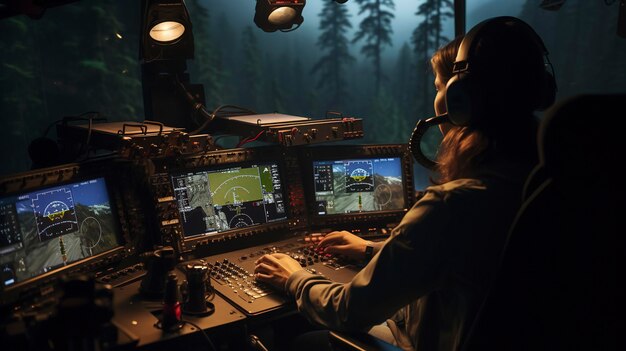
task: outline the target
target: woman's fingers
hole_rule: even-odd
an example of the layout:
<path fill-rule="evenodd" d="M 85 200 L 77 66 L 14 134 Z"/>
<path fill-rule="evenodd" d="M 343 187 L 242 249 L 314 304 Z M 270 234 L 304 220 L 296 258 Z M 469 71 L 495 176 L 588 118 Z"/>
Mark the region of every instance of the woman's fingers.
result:
<path fill-rule="evenodd" d="M 259 263 L 261 264 L 256 265 L 255 269 L 255 273 L 259 272 L 268 273 L 272 273 L 275 269 L 275 267 L 269 265 L 264 263 Z"/>
<path fill-rule="evenodd" d="M 332 232 L 323 237 L 322 240 L 318 243 L 318 247 L 322 247 L 344 242 L 345 240 L 345 236 L 344 232 Z"/>
<path fill-rule="evenodd" d="M 265 263 L 269 265 L 272 265 L 277 266 L 278 264 L 278 259 L 273 256 L 273 255 L 277 255 L 275 254 L 266 254 L 262 256 L 254 263 L 256 264 Z"/>
<path fill-rule="evenodd" d="M 273 276 L 274 275 L 270 275 L 259 272 L 255 273 L 255 279 L 265 282 L 269 282 L 272 280 Z"/>
<path fill-rule="evenodd" d="M 325 254 L 326 253 L 335 254 L 344 254 L 352 249 L 349 245 L 337 245 L 333 246 L 329 246 L 324 249 Z"/>

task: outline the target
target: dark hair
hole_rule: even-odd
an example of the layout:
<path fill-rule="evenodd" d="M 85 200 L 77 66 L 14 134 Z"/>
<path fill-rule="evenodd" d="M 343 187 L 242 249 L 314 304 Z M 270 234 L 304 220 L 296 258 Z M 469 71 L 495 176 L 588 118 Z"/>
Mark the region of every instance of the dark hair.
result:
<path fill-rule="evenodd" d="M 437 155 L 437 161 L 438 165 L 437 170 L 439 174 L 436 180 L 431 181 L 438 184 L 443 183 L 466 176 L 467 171 L 475 168 L 480 163 L 481 157 L 488 145 L 488 139 L 478 130 L 465 127 L 452 126 L 443 139 Z M 434 74 L 438 76 L 442 83 L 446 84 L 453 75 L 453 65 L 461 42 L 463 37 L 459 36 L 436 51 L 431 58 L 431 65 Z"/>
<path fill-rule="evenodd" d="M 481 111 L 480 122 L 466 127 L 452 126 L 443 139 L 437 157 L 439 177 L 432 182 L 439 184 L 465 177 L 471 177 L 477 168 L 490 160 L 500 158 L 533 164 L 537 162 L 536 143 L 537 122 L 532 112 L 539 107 L 537 92 L 544 76 L 543 55 L 539 47 L 514 25 L 505 24 L 499 28 L 490 28 L 477 42 L 472 68 L 471 88 L 481 93 L 472 98 L 484 99 L 481 105 L 487 106 L 489 110 Z M 462 38 L 458 37 L 435 52 L 431 60 L 431 66 L 444 85 L 453 75 L 453 66 Z"/>

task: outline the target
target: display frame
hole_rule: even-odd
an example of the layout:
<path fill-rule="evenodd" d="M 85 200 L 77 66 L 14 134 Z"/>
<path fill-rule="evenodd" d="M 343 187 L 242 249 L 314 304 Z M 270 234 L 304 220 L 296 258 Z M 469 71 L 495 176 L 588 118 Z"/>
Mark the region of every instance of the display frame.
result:
<path fill-rule="evenodd" d="M 233 247 L 238 248 L 279 239 L 294 230 L 305 227 L 306 219 L 299 167 L 295 150 L 272 145 L 252 148 L 229 149 L 212 151 L 199 155 L 180 158 L 175 162 L 168 160 L 155 160 L 152 177 L 157 201 L 162 203 L 161 210 L 157 210 L 158 225 L 162 234 L 161 238 L 162 242 L 170 242 L 181 254 L 196 256 L 208 255 L 229 250 Z M 234 167 L 243 167 L 268 162 L 277 164 L 283 189 L 283 196 L 286 213 L 286 219 L 204 235 L 185 236 L 180 219 L 171 180 L 172 175 L 204 170 L 220 169 Z M 164 208 L 169 206 L 176 207 L 175 214 Z"/>
<path fill-rule="evenodd" d="M 312 230 L 328 227 L 334 227 L 338 224 L 358 225 L 354 223 L 374 223 L 380 221 L 384 222 L 398 220 L 405 214 L 415 201 L 415 193 L 413 181 L 413 161 L 406 145 L 402 144 L 354 144 L 356 145 L 320 146 L 311 147 L 301 150 L 299 158 L 302 171 L 302 178 L 309 222 Z M 404 202 L 404 206 L 400 209 L 356 212 L 325 214 L 320 214 L 318 210 L 315 187 L 314 170 L 314 162 L 327 161 L 375 159 L 376 158 L 399 158 L 400 162 Z"/>
<path fill-rule="evenodd" d="M 111 229 L 115 235 L 116 245 L 104 251 L 70 262 L 63 266 L 54 268 L 48 271 L 17 281 L 11 285 L 0 284 L 0 291 L 2 291 L 2 303 L 6 303 L 12 300 L 11 296 L 38 286 L 42 292 L 46 290 L 43 286 L 53 286 L 61 276 L 76 273 L 93 273 L 100 267 L 120 260 L 133 250 L 128 247 L 129 239 L 123 229 L 122 219 L 114 191 L 114 187 L 118 180 L 110 168 L 102 164 L 96 165 L 65 164 L 55 167 L 33 170 L 0 178 L 0 198 L 7 198 L 15 196 L 24 196 L 40 190 L 55 188 L 103 178 L 104 186 L 110 209 Z"/>
<path fill-rule="evenodd" d="M 286 191 L 285 178 L 285 168 L 280 160 L 264 159 L 258 159 L 256 160 L 248 160 L 240 162 L 232 162 L 208 165 L 191 168 L 178 169 L 174 171 L 170 171 L 168 174 L 169 179 L 174 191 L 176 191 L 174 185 L 174 178 L 180 176 L 187 174 L 198 174 L 203 172 L 210 173 L 219 173 L 221 171 L 238 168 L 250 168 L 256 166 L 270 165 L 273 164 L 278 168 L 278 174 L 282 190 L 281 191 L 282 200 L 284 208 L 283 209 L 285 216 L 284 218 L 258 223 L 248 226 L 235 228 L 231 228 L 217 231 L 187 235 L 183 226 L 183 240 L 194 240 L 200 238 L 210 238 L 224 235 L 239 230 L 253 230 L 261 226 L 273 224 L 280 222 L 287 222 L 290 218 L 290 213 Z M 179 216 L 182 216 L 182 212 L 178 208 Z M 178 198 L 174 195 L 177 201 L 177 207 L 179 207 Z"/>

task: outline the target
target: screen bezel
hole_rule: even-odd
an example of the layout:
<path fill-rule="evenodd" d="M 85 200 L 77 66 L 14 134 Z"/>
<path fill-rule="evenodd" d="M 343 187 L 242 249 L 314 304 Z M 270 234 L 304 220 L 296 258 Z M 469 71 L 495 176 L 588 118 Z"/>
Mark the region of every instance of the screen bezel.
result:
<path fill-rule="evenodd" d="M 352 145 L 330 146 L 317 146 L 308 148 L 301 153 L 300 160 L 302 171 L 302 177 L 309 218 L 312 227 L 321 227 L 340 222 L 345 219 L 347 221 L 357 221 L 361 219 L 370 221 L 404 215 L 412 205 L 414 201 L 414 188 L 412 176 L 412 160 L 405 144 L 378 144 L 376 145 Z M 313 166 L 314 162 L 332 162 L 340 160 L 360 160 L 377 158 L 399 158 L 400 162 L 402 183 L 404 188 L 404 208 L 395 210 L 388 210 L 327 214 L 319 214 L 317 210 L 317 202 L 315 192 Z"/>
<path fill-rule="evenodd" d="M 23 184 L 17 189 L 13 189 L 2 194 L 1 197 L 4 198 L 23 195 L 41 190 L 63 186 L 101 178 L 104 180 L 106 192 L 111 209 L 112 224 L 118 245 L 110 249 L 88 257 L 71 262 L 66 265 L 14 283 L 8 286 L 0 285 L 0 290 L 5 291 L 10 291 L 26 287 L 73 270 L 75 268 L 83 266 L 107 256 L 125 250 L 127 244 L 126 239 L 123 233 L 118 210 L 118 206 L 114 196 L 112 184 L 115 183 L 112 174 L 106 171 L 99 171 L 93 172 L 82 170 L 77 166 L 67 166 L 63 167 L 57 167 L 23 173 L 9 179 L 3 180 L 0 182 L 17 182 Z M 71 175 L 67 178 L 55 181 L 51 174 L 59 174 L 58 179 L 62 178 L 62 173 L 70 171 Z M 31 182 L 33 180 L 41 178 L 40 182 Z"/>
<path fill-rule="evenodd" d="M 186 242 L 201 239 L 210 239 L 222 237 L 234 233 L 257 230 L 269 226 L 286 223 L 292 218 L 289 199 L 287 195 L 286 173 L 287 171 L 283 161 L 279 159 L 265 158 L 257 158 L 251 160 L 227 162 L 202 166 L 178 169 L 168 172 L 168 178 L 169 184 L 174 191 L 174 185 L 173 181 L 174 177 L 191 173 L 196 174 L 202 172 L 218 172 L 222 170 L 234 168 L 243 168 L 255 166 L 262 164 L 276 164 L 279 170 L 279 175 L 282 188 L 282 194 L 285 211 L 285 218 L 272 221 L 239 228 L 232 228 L 227 230 L 212 232 L 208 232 L 186 236 L 182 222 L 182 218 L 180 223 L 183 231 L 182 239 Z M 176 209 L 180 217 L 181 212 L 178 207 L 178 200 L 174 194 L 177 205 Z"/>

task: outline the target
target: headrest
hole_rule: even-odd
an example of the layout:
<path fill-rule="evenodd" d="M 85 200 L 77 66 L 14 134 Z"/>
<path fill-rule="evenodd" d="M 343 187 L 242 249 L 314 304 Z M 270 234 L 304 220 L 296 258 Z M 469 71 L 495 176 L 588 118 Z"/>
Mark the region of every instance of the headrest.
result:
<path fill-rule="evenodd" d="M 615 94 L 613 95 L 581 95 L 562 100 L 557 103 L 547 111 L 541 123 L 538 139 L 540 163 L 545 170 L 546 176 L 564 179 L 570 182 L 596 180 L 611 171 L 607 180 L 622 178 L 616 173 L 624 158 L 624 133 L 621 128 L 621 121 L 626 115 L 626 94 Z"/>

